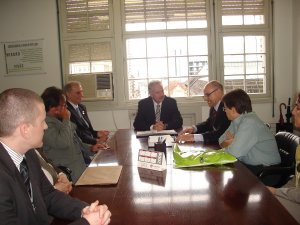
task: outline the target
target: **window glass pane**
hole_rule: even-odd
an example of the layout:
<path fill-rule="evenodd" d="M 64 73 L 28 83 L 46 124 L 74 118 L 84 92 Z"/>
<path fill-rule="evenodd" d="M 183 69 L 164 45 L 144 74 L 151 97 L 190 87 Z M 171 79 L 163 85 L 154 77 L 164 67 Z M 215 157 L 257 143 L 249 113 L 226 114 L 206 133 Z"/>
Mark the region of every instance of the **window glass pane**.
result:
<path fill-rule="evenodd" d="M 174 97 L 188 97 L 188 86 L 186 85 L 188 77 L 184 77 L 182 78 L 170 78 L 169 81 L 169 87 L 168 87 L 170 95 Z"/>
<path fill-rule="evenodd" d="M 240 36 L 228 36 L 223 38 L 224 54 L 227 54 L 244 53 L 244 37 Z"/>
<path fill-rule="evenodd" d="M 168 75 L 167 63 L 167 59 L 165 58 L 156 58 L 152 59 L 148 59 L 148 74 L 149 78 L 156 78 L 167 77 Z"/>
<path fill-rule="evenodd" d="M 127 72 L 128 78 L 147 78 L 147 64 L 146 59 L 133 59 L 131 60 L 127 60 Z"/>
<path fill-rule="evenodd" d="M 247 25 L 263 24 L 265 23 L 264 18 L 264 16 L 260 15 L 245 15 L 244 18 L 244 24 Z"/>
<path fill-rule="evenodd" d="M 244 74 L 245 70 L 244 69 L 244 55 L 224 55 L 224 75 L 237 74 Z"/>
<path fill-rule="evenodd" d="M 257 93 L 255 94 L 261 93 L 265 93 L 265 88 L 266 90 L 265 83 L 265 76 L 263 75 L 258 75 L 254 76 L 246 76 L 245 85 L 245 91 L 248 93 Z"/>
<path fill-rule="evenodd" d="M 187 76 L 188 74 L 188 64 L 187 57 L 170 57 L 169 59 L 168 57 L 169 76 L 172 77 Z"/>
<path fill-rule="evenodd" d="M 187 25 L 186 21 L 170 21 L 172 22 L 168 22 L 167 25 L 168 29 L 183 29 L 187 27 Z"/>
<path fill-rule="evenodd" d="M 207 26 L 207 21 L 205 20 L 198 20 L 194 21 L 189 21 L 187 22 L 188 28 L 206 28 Z"/>
<path fill-rule="evenodd" d="M 205 86 L 208 82 L 209 81 L 208 76 L 206 77 L 200 77 L 196 76 L 194 77 L 190 77 L 187 84 L 185 84 L 189 86 L 190 96 L 203 96 L 203 90 Z"/>
<path fill-rule="evenodd" d="M 208 48 L 207 37 L 206 35 L 204 36 L 189 36 L 188 39 L 188 51 L 189 55 L 208 55 Z"/>
<path fill-rule="evenodd" d="M 145 38 L 138 38 L 134 39 L 130 39 L 126 40 L 127 58 L 137 58 L 146 57 L 146 47 Z"/>
<path fill-rule="evenodd" d="M 265 37 L 263 36 L 246 36 L 245 39 L 245 53 L 264 53 L 266 52 Z"/>
<path fill-rule="evenodd" d="M 224 76 L 224 84 L 226 92 L 228 92 L 235 89 L 239 88 L 245 90 L 245 83 L 244 76 Z"/>
<path fill-rule="evenodd" d="M 156 38 L 148 38 L 147 41 L 147 56 L 150 57 L 157 57 L 166 56 L 167 54 L 166 42 L 166 38 L 164 37 L 158 37 Z"/>
<path fill-rule="evenodd" d="M 69 73 L 72 74 L 91 73 L 90 72 L 90 63 L 88 62 L 73 62 L 75 63 L 70 63 L 69 66 Z"/>
<path fill-rule="evenodd" d="M 243 17 L 239 15 L 234 15 L 236 16 L 222 16 L 222 25 L 242 25 L 243 23 Z"/>
<path fill-rule="evenodd" d="M 169 37 L 167 38 L 168 44 L 168 55 L 171 56 L 186 56 L 187 54 L 187 37 Z"/>
<path fill-rule="evenodd" d="M 147 80 L 129 80 L 128 84 L 129 98 L 130 99 L 137 99 L 146 98 L 148 95 L 148 85 Z"/>
<path fill-rule="evenodd" d="M 204 56 L 200 56 L 202 57 L 189 57 L 189 75 L 195 76 L 193 75 L 202 76 L 208 76 L 208 57 Z"/>
<path fill-rule="evenodd" d="M 91 72 L 112 72 L 112 61 L 110 60 L 106 60 L 108 61 L 92 61 L 91 64 Z"/>
<path fill-rule="evenodd" d="M 126 26 L 125 27 L 126 31 L 140 31 L 145 30 L 145 23 L 128 23 L 124 25 Z"/>
<path fill-rule="evenodd" d="M 146 29 L 149 30 L 165 30 L 166 28 L 166 23 L 164 22 L 150 22 L 146 23 Z"/>
<path fill-rule="evenodd" d="M 246 55 L 246 74 L 255 74 L 266 73 L 266 62 L 265 55 L 261 54 L 255 54 L 251 55 Z"/>

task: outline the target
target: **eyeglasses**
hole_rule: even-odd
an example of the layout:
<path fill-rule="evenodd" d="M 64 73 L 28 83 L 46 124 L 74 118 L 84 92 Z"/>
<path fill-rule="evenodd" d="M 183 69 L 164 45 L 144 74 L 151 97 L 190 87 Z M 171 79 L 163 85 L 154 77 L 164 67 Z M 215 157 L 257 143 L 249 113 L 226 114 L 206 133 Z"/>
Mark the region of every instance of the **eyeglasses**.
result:
<path fill-rule="evenodd" d="M 209 93 L 205 94 L 205 92 L 203 98 L 207 98 L 212 94 L 218 90 L 218 88 L 215 89 Z"/>

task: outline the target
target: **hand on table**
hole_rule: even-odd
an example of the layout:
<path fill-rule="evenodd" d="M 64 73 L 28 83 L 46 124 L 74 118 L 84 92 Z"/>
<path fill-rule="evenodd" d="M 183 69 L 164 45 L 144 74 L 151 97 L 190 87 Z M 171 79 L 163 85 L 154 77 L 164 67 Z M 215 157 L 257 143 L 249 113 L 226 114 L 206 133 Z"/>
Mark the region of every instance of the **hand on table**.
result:
<path fill-rule="evenodd" d="M 159 131 L 163 130 L 167 127 L 166 126 L 162 121 L 158 121 L 153 125 L 153 129 Z"/>
<path fill-rule="evenodd" d="M 194 142 L 194 135 L 192 134 L 187 133 L 183 133 L 177 136 L 179 137 L 176 138 L 176 142 L 179 143 L 189 143 Z"/>
<path fill-rule="evenodd" d="M 68 194 L 72 191 L 72 182 L 70 182 L 64 173 L 60 173 L 58 176 L 58 180 L 56 182 L 54 186 L 55 188 L 56 189 L 65 193 Z"/>
<path fill-rule="evenodd" d="M 86 219 L 89 223 L 91 225 L 106 225 L 110 223 L 111 212 L 109 211 L 107 206 L 105 205 L 99 205 L 99 201 L 98 200 L 94 202 L 89 206 L 85 207 L 82 211 L 82 217 Z"/>

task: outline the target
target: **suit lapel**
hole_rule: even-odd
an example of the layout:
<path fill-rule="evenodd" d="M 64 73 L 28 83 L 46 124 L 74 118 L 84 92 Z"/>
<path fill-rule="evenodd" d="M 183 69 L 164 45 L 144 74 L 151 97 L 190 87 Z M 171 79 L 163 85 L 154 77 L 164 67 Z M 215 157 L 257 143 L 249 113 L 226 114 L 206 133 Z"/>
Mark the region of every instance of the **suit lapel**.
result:
<path fill-rule="evenodd" d="M 2 170 L 3 169 L 7 172 L 18 185 L 22 190 L 24 195 L 24 199 L 31 205 L 31 201 L 24 184 L 21 175 L 13 161 L 9 155 L 6 150 L 0 142 L 0 162 L 3 166 Z M 29 168 L 29 174 L 30 180 L 34 178 L 31 178 L 31 173 Z M 1 165 L 0 167 L 2 167 Z"/>
<path fill-rule="evenodd" d="M 87 127 L 87 125 L 85 123 L 78 114 L 76 110 L 68 101 L 67 103 L 68 109 L 71 113 L 74 118 L 74 121 L 78 121 L 76 122 L 80 123 L 80 126 Z"/>

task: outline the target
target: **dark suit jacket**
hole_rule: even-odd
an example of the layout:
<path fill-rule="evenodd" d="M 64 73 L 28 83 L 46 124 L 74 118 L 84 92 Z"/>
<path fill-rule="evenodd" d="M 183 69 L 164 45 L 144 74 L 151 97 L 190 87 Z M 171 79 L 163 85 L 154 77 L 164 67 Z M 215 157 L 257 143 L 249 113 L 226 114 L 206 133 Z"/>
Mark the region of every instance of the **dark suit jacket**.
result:
<path fill-rule="evenodd" d="M 135 129 L 135 130 L 140 131 L 150 130 L 150 126 L 154 124 L 155 124 L 155 115 L 154 104 L 151 96 L 148 97 L 139 101 L 137 114 L 134 121 L 133 125 Z M 166 129 L 177 129 L 182 128 L 182 125 L 183 121 L 180 113 L 177 106 L 176 100 L 172 98 L 165 96 L 165 97 L 162 103 L 160 119 L 163 123 L 167 125 Z"/>
<path fill-rule="evenodd" d="M 48 215 L 64 219 L 73 220 L 78 219 L 71 224 L 88 224 L 86 220 L 81 218 L 81 211 L 87 204 L 78 200 L 74 199 L 67 195 L 59 191 L 55 190 L 43 173 L 36 154 L 34 150 L 30 150 L 25 154 L 27 163 L 32 190 L 35 208 L 35 213 L 32 206 L 32 205 L 21 176 L 17 168 L 8 153 L 0 142 L 0 212 L 1 224 L 36 225 L 41 225 L 50 224 L 51 219 Z"/>
<path fill-rule="evenodd" d="M 84 118 L 88 124 L 90 126 L 87 126 L 85 122 L 80 117 L 77 112 L 72 105 L 68 102 L 67 103 L 67 108 L 71 113 L 71 115 L 70 120 L 77 125 L 77 129 L 76 130 L 77 134 L 81 139 L 84 143 L 95 145 L 97 142 L 97 131 L 94 130 L 87 113 L 86 107 L 84 105 L 80 104 L 78 106 Z"/>
<path fill-rule="evenodd" d="M 199 133 L 203 135 L 204 140 L 205 144 L 217 144 L 218 146 L 218 140 L 221 135 L 226 131 L 230 124 L 230 122 L 227 117 L 226 114 L 223 109 L 225 103 L 221 102 L 217 111 L 216 116 L 214 122 L 211 116 L 213 108 L 210 109 L 210 114 L 209 118 L 205 121 L 196 125 L 197 129 L 197 133 Z"/>

